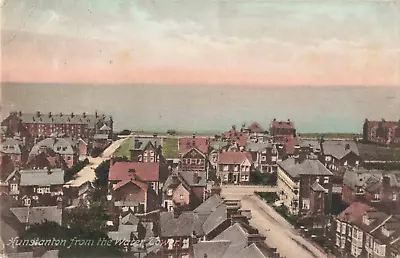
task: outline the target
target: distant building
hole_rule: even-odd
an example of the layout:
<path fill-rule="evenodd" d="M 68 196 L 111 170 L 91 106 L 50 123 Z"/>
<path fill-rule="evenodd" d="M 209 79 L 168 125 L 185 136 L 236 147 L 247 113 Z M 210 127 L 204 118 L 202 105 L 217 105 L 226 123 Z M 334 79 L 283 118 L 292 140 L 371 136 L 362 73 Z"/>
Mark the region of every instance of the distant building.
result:
<path fill-rule="evenodd" d="M 180 169 L 183 171 L 208 171 L 208 158 L 207 160 L 208 152 L 208 146 L 209 140 L 206 138 L 199 138 L 195 136 L 191 138 L 179 138 L 179 151 L 181 158 Z"/>
<path fill-rule="evenodd" d="M 277 144 L 273 143 L 265 142 L 248 142 L 246 146 L 246 151 L 250 152 L 254 163 L 254 168 L 262 172 L 269 173 L 276 173 L 277 169 L 277 162 L 282 161 L 282 157 L 279 154 L 278 148 Z M 282 150 L 281 152 L 282 156 L 283 154 Z"/>
<path fill-rule="evenodd" d="M 233 146 L 234 147 L 238 150 L 244 149 L 248 141 L 249 137 L 246 133 L 238 131 L 235 125 L 232 125 L 231 129 L 227 132 L 226 132 L 222 135 L 222 139 L 231 143 L 231 151 Z"/>
<path fill-rule="evenodd" d="M 363 137 L 364 141 L 369 142 L 386 145 L 393 144 L 400 144 L 400 121 L 385 121 L 383 118 L 382 121 L 370 121 L 366 119 L 363 126 Z"/>
<path fill-rule="evenodd" d="M 251 171 L 253 166 L 253 162 L 251 154 L 248 152 L 237 152 L 229 151 L 220 153 L 218 162 L 217 171 L 217 175 L 220 179 L 223 184 L 245 184 L 249 182 L 250 176 Z"/>
<path fill-rule="evenodd" d="M 270 129 L 270 135 L 274 137 L 291 137 L 289 136 L 295 137 L 296 135 L 296 130 L 293 122 L 289 120 L 287 121 L 278 121 L 275 119 L 271 122 Z"/>
<path fill-rule="evenodd" d="M 113 119 L 103 114 L 88 114 L 84 113 L 80 114 L 65 114 L 61 113 L 57 114 L 49 113 L 46 114 L 39 112 L 33 113 L 11 112 L 9 116 L 2 121 L 1 125 L 6 126 L 9 133 L 13 135 L 20 134 L 21 138 L 25 138 L 42 139 L 54 136 L 53 135 L 79 138 L 79 137 L 91 139 L 97 134 L 106 134 L 111 136 L 113 129 Z"/>
<path fill-rule="evenodd" d="M 321 146 L 322 146 L 323 162 L 327 168 L 333 171 L 337 171 L 345 169 L 350 168 L 358 167 L 361 163 L 360 153 L 359 152 L 358 147 L 356 143 L 351 141 L 341 141 L 323 140 Z"/>

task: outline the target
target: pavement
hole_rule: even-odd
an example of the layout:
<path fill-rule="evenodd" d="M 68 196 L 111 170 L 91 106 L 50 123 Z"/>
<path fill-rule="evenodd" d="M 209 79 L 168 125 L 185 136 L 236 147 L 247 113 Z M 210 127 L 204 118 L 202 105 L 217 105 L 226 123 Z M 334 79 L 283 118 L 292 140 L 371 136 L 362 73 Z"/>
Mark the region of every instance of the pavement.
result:
<path fill-rule="evenodd" d="M 268 205 L 260 198 L 254 194 L 254 191 L 249 194 L 249 190 L 239 186 L 235 187 L 222 188 L 221 196 L 227 199 L 241 200 L 242 205 L 242 209 L 251 210 L 252 217 L 250 223 L 253 227 L 258 229 L 260 233 L 266 236 L 266 243 L 268 246 L 277 248 L 278 253 L 283 257 L 288 258 L 327 258 L 328 256 L 310 242 L 304 238 L 295 230 L 293 226 L 277 213 L 273 208 Z"/>
<path fill-rule="evenodd" d="M 94 182 L 96 178 L 95 171 L 96 168 L 104 161 L 110 159 L 115 151 L 127 140 L 129 140 L 129 138 L 124 138 L 118 140 L 114 142 L 108 147 L 106 148 L 100 156 L 95 158 L 88 156 L 89 164 L 83 168 L 77 173 L 76 178 L 66 183 L 66 185 L 68 185 L 71 187 L 78 187 L 89 181 L 90 182 Z"/>
<path fill-rule="evenodd" d="M 221 188 L 221 196 L 225 198 L 229 199 L 232 197 L 241 197 L 254 194 L 254 192 L 277 192 L 277 187 L 275 186 L 254 185 L 253 185 L 222 185 Z"/>

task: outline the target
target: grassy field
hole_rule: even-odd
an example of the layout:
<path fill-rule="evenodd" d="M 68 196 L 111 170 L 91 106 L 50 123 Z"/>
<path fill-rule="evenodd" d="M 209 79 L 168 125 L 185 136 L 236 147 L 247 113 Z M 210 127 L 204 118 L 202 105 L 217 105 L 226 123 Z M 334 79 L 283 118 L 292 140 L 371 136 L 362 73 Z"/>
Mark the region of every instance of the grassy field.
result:
<path fill-rule="evenodd" d="M 117 157 L 125 157 L 130 158 L 130 150 L 132 142 L 131 139 L 127 139 L 116 151 L 114 154 Z"/>
<path fill-rule="evenodd" d="M 163 139 L 163 144 L 162 148 L 163 150 L 163 154 L 165 158 L 177 158 L 179 157 L 178 140 L 179 139 L 173 138 L 167 138 Z"/>
<path fill-rule="evenodd" d="M 314 138 L 318 139 L 322 137 L 322 136 L 326 139 L 348 139 L 352 140 L 356 137 L 357 138 L 359 138 L 363 136 L 361 134 L 347 133 L 299 133 L 300 137 L 303 138 Z"/>

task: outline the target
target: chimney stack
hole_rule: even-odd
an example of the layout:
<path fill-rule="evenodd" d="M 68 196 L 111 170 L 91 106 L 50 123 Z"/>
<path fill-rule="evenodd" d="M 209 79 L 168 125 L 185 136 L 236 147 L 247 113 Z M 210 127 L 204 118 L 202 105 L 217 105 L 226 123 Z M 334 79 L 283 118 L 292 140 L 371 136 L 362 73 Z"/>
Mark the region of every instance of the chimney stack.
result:
<path fill-rule="evenodd" d="M 49 118 L 53 117 L 52 116 L 52 113 L 50 111 L 49 113 Z"/>
<path fill-rule="evenodd" d="M 41 115 L 40 111 L 37 111 L 36 114 L 37 117 L 40 117 Z"/>

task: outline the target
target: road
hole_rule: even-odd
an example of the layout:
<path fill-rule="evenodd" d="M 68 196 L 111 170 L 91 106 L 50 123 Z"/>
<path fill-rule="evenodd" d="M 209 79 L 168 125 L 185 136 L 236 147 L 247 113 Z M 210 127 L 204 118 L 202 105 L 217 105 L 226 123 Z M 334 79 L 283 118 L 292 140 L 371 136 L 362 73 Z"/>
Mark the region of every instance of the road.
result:
<path fill-rule="evenodd" d="M 72 187 L 78 187 L 89 181 L 90 182 L 94 182 L 95 178 L 96 180 L 95 170 L 102 162 L 106 160 L 111 158 L 114 152 L 120 147 L 123 142 L 130 139 L 131 138 L 124 138 L 118 140 L 114 142 L 107 148 L 106 148 L 100 156 L 95 158 L 88 156 L 89 164 L 80 170 L 77 174 L 76 178 L 66 183 L 66 185 L 68 185 Z"/>
<path fill-rule="evenodd" d="M 260 233 L 266 236 L 266 242 L 269 246 L 277 248 L 277 250 L 282 257 L 291 258 L 327 258 L 328 256 L 317 248 L 311 243 L 298 234 L 291 224 L 289 223 L 282 217 L 271 207 L 266 204 L 263 200 L 254 195 L 254 191 L 249 194 L 249 190 L 243 187 L 237 186 L 235 187 L 228 187 L 222 188 L 221 196 L 227 199 L 241 200 L 242 205 L 242 209 L 251 210 L 252 217 L 250 223 L 253 227 L 258 229 Z"/>
<path fill-rule="evenodd" d="M 234 198 L 238 198 L 240 199 L 245 196 L 252 195 L 256 192 L 274 192 L 278 191 L 276 186 L 272 186 L 252 185 L 224 185 L 222 186 L 221 187 L 221 196 L 228 199 Z"/>

